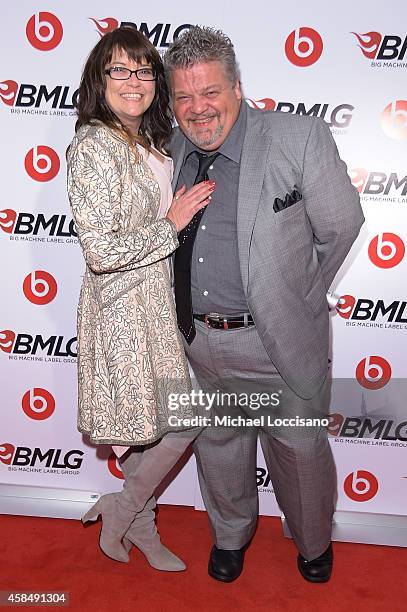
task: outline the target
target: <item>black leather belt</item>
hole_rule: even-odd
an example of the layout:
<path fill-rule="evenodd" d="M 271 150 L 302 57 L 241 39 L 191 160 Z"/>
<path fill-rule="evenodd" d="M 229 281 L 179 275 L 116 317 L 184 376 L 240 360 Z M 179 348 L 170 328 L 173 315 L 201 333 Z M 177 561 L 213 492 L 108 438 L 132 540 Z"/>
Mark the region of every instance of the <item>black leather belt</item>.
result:
<path fill-rule="evenodd" d="M 237 316 L 230 316 L 213 313 L 208 314 L 193 314 L 194 318 L 205 323 L 205 326 L 216 329 L 222 329 L 226 330 L 252 326 L 255 325 L 252 317 L 249 313 Z"/>

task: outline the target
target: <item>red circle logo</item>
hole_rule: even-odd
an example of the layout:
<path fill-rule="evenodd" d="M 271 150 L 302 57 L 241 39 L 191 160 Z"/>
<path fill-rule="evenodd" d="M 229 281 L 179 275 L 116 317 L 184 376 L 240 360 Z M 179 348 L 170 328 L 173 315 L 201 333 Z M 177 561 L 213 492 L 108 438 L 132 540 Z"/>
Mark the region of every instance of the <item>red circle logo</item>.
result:
<path fill-rule="evenodd" d="M 321 55 L 323 50 L 323 42 L 321 37 L 317 31 L 308 27 L 301 27 L 292 31 L 286 40 L 285 45 L 285 52 L 289 61 L 295 65 L 301 67 L 307 67 L 317 62 Z"/>
<path fill-rule="evenodd" d="M 41 270 L 37 270 L 27 275 L 24 280 L 23 285 L 23 293 L 28 300 L 34 304 L 39 305 L 44 305 L 49 303 L 56 297 L 57 291 L 57 283 L 53 276 L 48 272 Z"/>
<path fill-rule="evenodd" d="M 108 461 L 108 468 L 111 474 L 115 477 L 119 479 L 124 480 L 124 476 L 122 471 L 121 470 L 117 461 L 117 456 L 113 453 L 109 456 Z"/>
<path fill-rule="evenodd" d="M 50 147 L 42 145 L 31 148 L 26 155 L 24 163 L 26 171 L 31 178 L 40 182 L 46 182 L 55 178 L 59 171 L 60 167 L 60 161 L 56 152 Z"/>
<path fill-rule="evenodd" d="M 386 106 L 381 115 L 381 125 L 385 134 L 391 138 L 400 140 L 407 138 L 407 100 L 395 100 Z"/>
<path fill-rule="evenodd" d="M 346 319 L 349 319 L 352 313 L 356 300 L 352 295 L 342 295 L 338 301 L 336 308 L 337 311 L 340 316 Z"/>
<path fill-rule="evenodd" d="M 358 502 L 365 502 L 370 500 L 377 494 L 379 486 L 378 480 L 373 473 L 363 470 L 357 470 L 349 474 L 344 481 L 344 490 L 347 496 L 352 500 Z"/>
<path fill-rule="evenodd" d="M 63 28 L 61 22 L 54 14 L 47 12 L 40 12 L 32 15 L 27 24 L 26 29 L 26 35 L 29 42 L 35 49 L 42 51 L 50 51 L 57 47 L 61 42 L 63 35 Z"/>
<path fill-rule="evenodd" d="M 383 388 L 388 383 L 391 378 L 392 372 L 391 365 L 387 360 L 380 356 L 368 356 L 361 360 L 357 366 L 355 374 L 357 380 L 362 387 L 372 390 L 377 390 Z"/>
<path fill-rule="evenodd" d="M 34 388 L 27 391 L 22 398 L 22 407 L 25 414 L 30 418 L 36 420 L 44 420 L 50 417 L 53 413 L 55 409 L 55 400 L 51 393 L 45 389 L 41 388 Z"/>
<path fill-rule="evenodd" d="M 394 267 L 401 263 L 405 254 L 405 246 L 403 240 L 396 234 L 385 232 L 374 237 L 370 243 L 368 249 L 368 254 L 369 258 L 373 264 L 380 268 L 386 269 Z"/>

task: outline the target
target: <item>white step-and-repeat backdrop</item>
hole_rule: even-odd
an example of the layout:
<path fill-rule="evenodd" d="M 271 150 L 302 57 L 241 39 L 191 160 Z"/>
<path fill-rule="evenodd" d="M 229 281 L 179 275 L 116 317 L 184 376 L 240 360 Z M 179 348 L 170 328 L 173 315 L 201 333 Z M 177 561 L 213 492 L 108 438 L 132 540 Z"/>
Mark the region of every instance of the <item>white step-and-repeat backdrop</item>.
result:
<path fill-rule="evenodd" d="M 233 39 L 239 59 L 245 96 L 250 106 L 322 117 L 330 127 L 352 179 L 360 192 L 367 221 L 333 288 L 342 301 L 332 317 L 333 372 L 335 379 L 332 397 L 330 435 L 338 472 L 338 509 L 405 515 L 407 506 L 407 427 L 405 383 L 407 371 L 407 258 L 405 252 L 407 237 L 407 39 L 406 34 L 407 8 L 402 0 L 385 5 L 377 1 L 357 3 L 347 0 L 334 7 L 321 0 L 306 3 L 294 1 L 288 6 L 260 0 L 255 3 L 208 0 L 203 4 L 155 2 L 148 7 L 125 1 L 92 0 L 82 3 L 21 0 L 2 10 L 0 97 L 1 152 L 0 245 L 2 298 L 0 302 L 0 363 L 2 398 L 2 420 L 0 434 L 0 483 L 41 486 L 105 492 L 121 488 L 121 474 L 109 448 L 90 446 L 76 430 L 76 306 L 84 265 L 66 198 L 65 150 L 74 133 L 74 104 L 81 70 L 88 52 L 103 34 L 123 22 L 133 22 L 162 52 L 181 31 L 196 23 L 222 28 Z M 192 457 L 161 497 L 161 502 L 202 506 Z M 263 458 L 259 452 L 257 473 L 262 514 L 279 514 Z"/>

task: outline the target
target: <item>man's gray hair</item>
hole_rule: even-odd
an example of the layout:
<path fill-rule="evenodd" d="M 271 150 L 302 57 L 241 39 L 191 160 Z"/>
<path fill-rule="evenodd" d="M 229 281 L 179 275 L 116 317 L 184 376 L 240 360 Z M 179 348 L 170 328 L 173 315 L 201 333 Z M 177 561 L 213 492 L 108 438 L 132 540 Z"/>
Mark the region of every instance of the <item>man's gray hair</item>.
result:
<path fill-rule="evenodd" d="M 239 73 L 233 45 L 229 37 L 224 34 L 221 30 L 215 30 L 214 28 L 202 26 L 193 26 L 188 30 L 184 31 L 169 47 L 164 57 L 164 63 L 167 77 L 170 77 L 172 70 L 180 68 L 185 69 L 199 63 L 205 63 L 213 61 L 219 61 L 223 64 L 226 74 L 233 85 L 239 77 Z"/>

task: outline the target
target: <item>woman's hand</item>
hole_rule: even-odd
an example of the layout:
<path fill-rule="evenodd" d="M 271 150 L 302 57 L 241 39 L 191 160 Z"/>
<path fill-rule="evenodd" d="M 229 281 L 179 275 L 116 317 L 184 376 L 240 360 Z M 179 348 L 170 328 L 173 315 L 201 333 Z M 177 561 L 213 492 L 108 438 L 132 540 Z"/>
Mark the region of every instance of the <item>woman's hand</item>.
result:
<path fill-rule="evenodd" d="M 175 225 L 178 233 L 185 228 L 197 212 L 208 204 L 211 199 L 211 195 L 215 188 L 215 181 L 204 181 L 194 186 L 187 191 L 184 185 L 177 191 L 167 214 L 167 218 Z"/>

